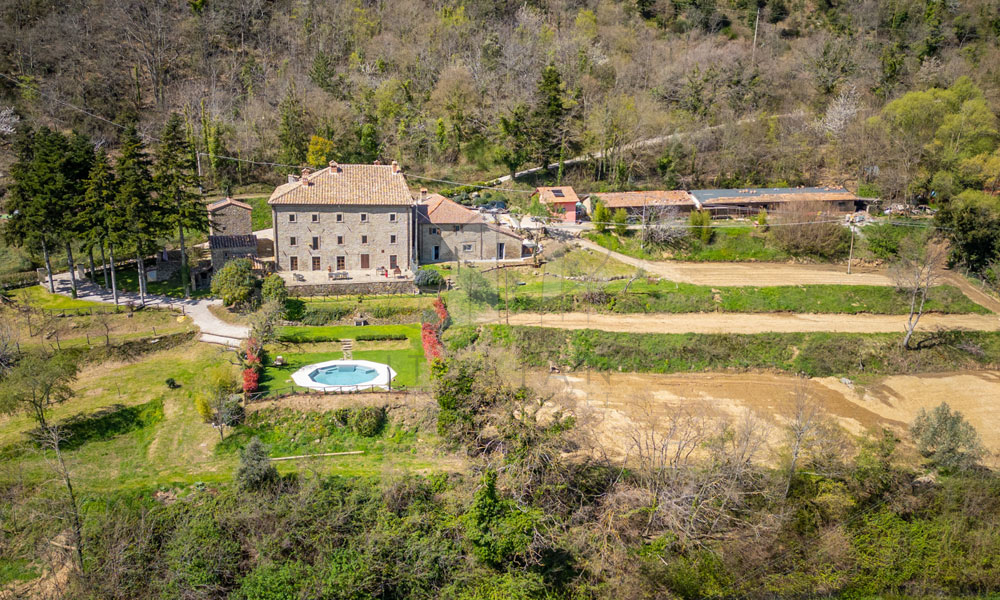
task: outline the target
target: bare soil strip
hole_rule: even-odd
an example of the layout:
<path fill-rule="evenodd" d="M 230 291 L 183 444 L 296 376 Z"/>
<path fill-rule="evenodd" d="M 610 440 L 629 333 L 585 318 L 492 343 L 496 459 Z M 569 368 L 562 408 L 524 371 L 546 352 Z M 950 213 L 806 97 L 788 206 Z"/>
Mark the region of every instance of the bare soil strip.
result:
<path fill-rule="evenodd" d="M 888 426 L 902 436 L 921 408 L 930 409 L 945 401 L 963 414 L 981 435 L 985 446 L 994 454 L 985 461 L 996 465 L 1000 444 L 1000 411 L 995 410 L 1000 393 L 1000 371 L 969 371 L 960 373 L 889 376 L 862 387 L 834 378 L 803 379 L 795 376 L 764 373 L 725 374 L 720 373 L 664 374 L 576 372 L 567 374 L 529 373 L 532 383 L 557 394 L 563 409 L 571 411 L 593 428 L 595 442 L 611 453 L 623 455 L 630 451 L 631 440 L 647 431 L 668 431 L 668 420 L 679 414 L 699 415 L 711 421 L 739 419 L 747 409 L 769 424 L 768 436 L 773 450 L 785 442 L 785 426 L 793 415 L 797 394 L 802 394 L 820 406 L 826 415 L 852 434 Z"/>
<path fill-rule="evenodd" d="M 735 313 L 631 314 L 584 313 L 511 313 L 509 317 L 490 312 L 480 316 L 477 322 L 569 329 L 592 329 L 617 332 L 678 334 L 685 333 L 699 333 L 708 334 L 731 333 L 748 334 L 773 332 L 780 333 L 803 332 L 872 333 L 903 332 L 907 315 L 871 315 L 774 313 L 754 314 Z M 954 315 L 926 314 L 920 320 L 917 331 L 927 331 L 932 329 L 995 331 L 1000 330 L 1000 315 Z"/>
<path fill-rule="evenodd" d="M 734 262 L 720 263 L 707 262 L 653 261 L 634 258 L 620 253 L 611 251 L 593 242 L 582 238 L 576 241 L 583 247 L 601 253 L 609 254 L 614 259 L 676 282 L 713 286 L 757 286 L 810 285 L 820 284 L 889 286 L 895 284 L 883 269 L 855 267 L 849 276 L 844 265 L 831 265 L 753 262 L 741 263 Z"/>

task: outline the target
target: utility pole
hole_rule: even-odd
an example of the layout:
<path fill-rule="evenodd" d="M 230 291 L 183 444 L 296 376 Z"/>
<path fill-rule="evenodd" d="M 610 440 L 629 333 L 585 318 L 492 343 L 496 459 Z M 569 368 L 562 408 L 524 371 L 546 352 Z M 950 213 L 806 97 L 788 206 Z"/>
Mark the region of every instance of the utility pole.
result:
<path fill-rule="evenodd" d="M 758 6 L 755 21 L 754 34 L 752 50 L 752 54 L 751 67 L 754 68 L 755 66 L 755 54 L 757 37 L 758 29 L 760 8 Z"/>
<path fill-rule="evenodd" d="M 847 269 L 847 274 L 851 274 L 851 267 L 853 255 L 853 251 L 855 235 L 855 228 L 852 217 L 850 222 L 849 227 L 851 231 L 851 239 L 849 255 L 849 259 Z"/>

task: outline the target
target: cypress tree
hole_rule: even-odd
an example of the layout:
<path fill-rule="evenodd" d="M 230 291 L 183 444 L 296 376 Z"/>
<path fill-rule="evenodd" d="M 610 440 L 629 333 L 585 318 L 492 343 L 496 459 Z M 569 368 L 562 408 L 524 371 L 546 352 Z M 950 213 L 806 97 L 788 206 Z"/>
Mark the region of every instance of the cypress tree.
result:
<path fill-rule="evenodd" d="M 199 181 L 188 142 L 183 130 L 183 122 L 179 114 L 174 113 L 169 118 L 161 136 L 161 142 L 157 148 L 154 178 L 154 186 L 159 198 L 159 204 L 164 209 L 167 221 L 171 227 L 176 227 L 178 231 L 181 255 L 181 276 L 185 298 L 190 296 L 190 276 L 184 237 L 185 229 L 203 232 L 208 228 L 207 212 L 198 195 L 194 191 L 198 186 Z"/>

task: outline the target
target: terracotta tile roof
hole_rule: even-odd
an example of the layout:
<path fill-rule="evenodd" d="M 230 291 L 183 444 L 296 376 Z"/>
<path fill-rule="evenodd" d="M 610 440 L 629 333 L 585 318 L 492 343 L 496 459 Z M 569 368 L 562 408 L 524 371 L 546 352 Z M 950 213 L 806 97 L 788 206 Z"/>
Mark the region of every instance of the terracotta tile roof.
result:
<path fill-rule="evenodd" d="M 305 174 L 297 180 L 278 186 L 269 199 L 268 204 L 295 205 L 412 205 L 412 200 L 403 174 L 395 164 L 389 165 L 350 164 L 340 165 L 332 164 L 333 165 L 310 174 Z"/>
<path fill-rule="evenodd" d="M 219 209 L 229 206 L 236 206 L 248 210 L 252 210 L 252 206 L 246 203 L 230 198 L 226 198 L 211 204 L 206 207 L 209 212 L 213 212 Z"/>
<path fill-rule="evenodd" d="M 541 203 L 545 204 L 574 202 L 574 204 L 580 200 L 573 188 L 568 186 L 560 187 L 539 187 L 534 190 L 534 195 L 538 195 Z"/>
<path fill-rule="evenodd" d="M 240 235 L 224 236 L 208 236 L 209 249 L 249 248 L 257 248 L 257 239 L 255 235 Z"/>
<path fill-rule="evenodd" d="M 636 191 L 592 194 L 590 198 L 600 200 L 608 209 L 627 208 L 636 208 L 644 206 L 677 205 L 693 205 L 694 201 L 689 193 L 683 190 L 672 190 L 668 191 Z"/>
<path fill-rule="evenodd" d="M 477 212 L 459 204 L 438 194 L 431 194 L 423 204 L 419 204 L 417 208 L 418 222 L 436 224 L 461 224 L 484 223 L 482 216 Z"/>
<path fill-rule="evenodd" d="M 850 201 L 859 200 L 856 195 L 842 188 L 828 187 L 824 188 L 816 187 L 803 187 L 801 188 L 760 188 L 738 189 L 695 190 L 690 193 L 704 205 L 731 204 L 751 204 L 797 202 L 819 202 Z"/>

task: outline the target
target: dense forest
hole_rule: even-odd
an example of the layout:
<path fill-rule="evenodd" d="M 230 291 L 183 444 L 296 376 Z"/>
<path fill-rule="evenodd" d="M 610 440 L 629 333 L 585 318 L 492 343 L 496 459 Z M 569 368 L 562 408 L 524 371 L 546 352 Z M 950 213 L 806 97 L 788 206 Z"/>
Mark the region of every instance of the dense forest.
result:
<path fill-rule="evenodd" d="M 116 122 L 134 121 L 153 138 L 173 111 L 184 115 L 189 138 L 203 154 L 202 168 L 210 183 L 225 187 L 278 180 L 286 168 L 220 158 L 286 165 L 397 158 L 411 174 L 472 182 L 581 154 L 603 152 L 601 159 L 551 175 L 585 188 L 732 186 L 778 184 L 847 184 L 868 194 L 907 200 L 933 199 L 969 188 L 995 187 L 1000 170 L 995 109 L 1000 88 L 1000 7 L 996 2 L 777 0 L 628 0 L 323 2 L 291 0 L 88 1 L 10 0 L 1 7 L 0 97 L 21 119 L 79 131 L 113 148 L 117 143 Z M 672 134 L 661 143 L 620 150 L 622 144 Z"/>

